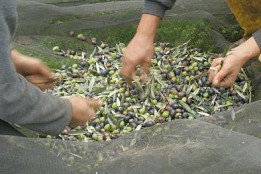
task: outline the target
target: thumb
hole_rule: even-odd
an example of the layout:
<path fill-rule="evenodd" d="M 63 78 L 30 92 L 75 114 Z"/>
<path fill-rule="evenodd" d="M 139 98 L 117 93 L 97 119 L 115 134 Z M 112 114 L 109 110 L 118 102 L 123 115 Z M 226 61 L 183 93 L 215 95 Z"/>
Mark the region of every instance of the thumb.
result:
<path fill-rule="evenodd" d="M 217 86 L 220 84 L 227 75 L 228 73 L 223 67 L 215 76 L 213 82 L 214 85 Z"/>

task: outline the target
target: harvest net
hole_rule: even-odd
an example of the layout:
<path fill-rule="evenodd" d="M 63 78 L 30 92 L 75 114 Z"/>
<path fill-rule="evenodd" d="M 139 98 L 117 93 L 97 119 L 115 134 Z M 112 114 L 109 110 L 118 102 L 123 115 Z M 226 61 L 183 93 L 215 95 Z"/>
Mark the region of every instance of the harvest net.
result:
<path fill-rule="evenodd" d="M 229 90 L 229 94 L 234 93 L 238 101 L 231 99 L 232 103 L 225 103 L 210 105 L 207 110 L 196 108 L 195 103 L 185 110 L 182 102 L 183 111 L 181 115 L 176 113 L 173 118 L 165 113 L 164 121 L 156 125 L 148 123 L 152 118 L 145 118 L 144 125 L 139 126 L 134 119 L 135 125 L 123 119 L 115 120 L 113 112 L 104 126 L 110 125 L 105 135 L 96 129 L 96 123 L 80 130 L 69 130 L 59 137 L 43 138 L 27 138 L 12 136 L 0 136 L 1 142 L 1 162 L 0 172 L 7 173 L 110 173 L 221 173 L 248 173 L 259 173 L 261 169 L 260 150 L 260 120 L 259 115 L 260 101 L 243 105 L 245 102 L 260 100 L 259 88 L 259 76 L 260 65 L 254 60 L 245 67 L 248 77 L 243 71 L 238 82 L 238 87 Z M 112 49 L 107 46 L 98 45 L 94 53 L 92 48 L 85 52 L 81 50 L 70 50 L 61 46 L 52 45 L 53 50 L 42 45 L 44 38 L 65 38 L 74 42 L 78 35 L 68 38 L 68 34 L 71 30 L 78 32 L 88 29 L 101 29 L 113 26 L 117 28 L 124 25 L 134 25 L 138 23 L 144 1 L 120 1 L 97 3 L 97 1 L 77 0 L 39 0 L 35 1 L 23 0 L 18 0 L 19 26 L 14 45 L 21 49 L 34 51 L 57 60 L 64 60 L 70 58 L 83 60 L 88 62 L 88 66 L 83 69 L 92 69 L 96 71 L 86 71 L 101 76 L 104 69 L 93 59 L 101 50 L 110 56 L 108 62 L 119 63 L 122 45 L 118 45 Z M 236 22 L 224 0 L 193 1 L 185 0 L 176 2 L 176 6 L 166 14 L 166 19 L 178 19 L 185 20 L 204 19 L 216 25 L 237 26 Z M 79 89 L 82 84 L 88 83 L 86 96 L 93 96 L 93 91 L 89 87 L 92 80 L 79 76 L 81 69 L 76 72 L 77 67 L 72 67 L 72 72 L 68 74 L 68 65 L 56 71 L 63 76 L 72 76 L 79 85 L 70 91 L 64 91 L 64 95 L 76 93 L 81 93 Z M 197 52 L 194 61 L 199 63 L 202 56 L 207 63 L 202 65 L 205 70 L 209 67 L 209 57 L 204 57 L 204 50 L 194 50 L 188 46 L 171 50 L 171 54 L 178 54 L 178 59 L 184 57 L 187 53 L 191 54 Z M 210 33 L 217 47 L 222 50 L 230 44 L 221 34 L 220 30 L 211 29 Z M 199 103 L 209 96 L 204 92 L 198 96 L 185 94 L 181 99 L 178 95 L 178 101 L 185 97 L 192 99 Z M 87 48 L 94 43 L 92 36 L 88 36 L 82 40 L 87 41 Z M 111 111 L 114 101 L 117 108 L 119 104 L 117 95 L 109 105 Z M 155 70 L 159 70 L 165 64 L 156 60 Z M 115 125 L 120 124 L 123 120 L 124 122 L 118 132 L 111 128 Z M 153 79 L 160 85 L 169 78 L 169 73 L 165 79 Z M 187 84 L 184 92 L 192 93 L 191 83 Z M 59 85 L 51 93 L 61 96 Z M 135 110 L 134 114 L 143 114 L 143 106 Z M 161 106 L 154 110 L 151 116 L 160 111 Z M 150 99 L 155 97 L 150 93 L 144 96 Z M 68 134 L 72 140 L 80 140 L 86 142 L 68 141 Z M 98 92 L 104 92 L 104 86 L 100 86 Z M 182 119 L 185 111 L 184 118 L 198 118 L 194 120 Z M 111 141 L 98 141 L 107 140 L 106 136 L 110 136 Z M 249 78 L 251 79 L 253 89 L 250 88 Z M 65 78 L 60 84 L 67 83 Z M 81 67 L 81 63 L 77 61 L 77 66 Z M 96 38 L 104 41 L 107 38 Z M 80 78 L 86 81 L 77 82 Z M 198 79 L 202 83 L 202 75 Z M 116 61 L 110 59 L 115 56 Z M 193 109 L 197 114 L 193 112 L 189 109 Z M 158 52 L 162 49 L 160 45 Z M 120 43 L 121 39 L 115 42 Z M 204 86 L 207 90 L 210 87 Z M 215 98 L 211 98 L 211 103 Z M 117 67 L 114 71 L 118 71 Z"/>

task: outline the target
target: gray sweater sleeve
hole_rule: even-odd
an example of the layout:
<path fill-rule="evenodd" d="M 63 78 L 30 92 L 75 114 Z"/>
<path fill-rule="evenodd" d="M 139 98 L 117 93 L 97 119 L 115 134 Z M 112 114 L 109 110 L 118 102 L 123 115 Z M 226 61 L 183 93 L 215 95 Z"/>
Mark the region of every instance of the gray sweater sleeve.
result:
<path fill-rule="evenodd" d="M 0 73 L 0 119 L 1 119 L 10 123 L 15 123 L 33 130 L 44 133 L 55 135 L 61 132 L 70 121 L 72 116 L 72 111 L 70 101 L 63 99 L 41 92 L 38 88 L 34 86 L 16 72 L 13 64 L 10 58 L 11 53 L 10 42 L 16 26 L 16 5 L 14 0 L 0 0 Z"/>
<path fill-rule="evenodd" d="M 145 0 L 145 4 L 144 6 L 143 13 L 147 14 L 151 14 L 163 18 L 164 15 L 166 10 L 167 10 L 171 9 L 174 5 L 176 1 L 177 0 Z"/>
<path fill-rule="evenodd" d="M 254 33 L 253 36 L 258 45 L 261 51 L 261 29 L 260 29 Z"/>

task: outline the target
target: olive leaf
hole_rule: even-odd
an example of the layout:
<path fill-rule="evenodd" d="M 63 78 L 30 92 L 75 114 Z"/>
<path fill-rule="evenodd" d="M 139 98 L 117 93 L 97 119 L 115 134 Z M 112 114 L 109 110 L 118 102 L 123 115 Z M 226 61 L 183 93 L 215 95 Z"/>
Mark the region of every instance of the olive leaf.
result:
<path fill-rule="evenodd" d="M 231 118 L 234 122 L 236 114 L 234 109 L 232 107 L 231 112 Z"/>
<path fill-rule="evenodd" d="M 89 58 L 94 57 L 97 52 L 97 47 L 95 47 L 89 57 Z"/>
<path fill-rule="evenodd" d="M 142 126 L 143 125 L 138 125 L 135 130 L 137 131 L 141 130 Z"/>
<path fill-rule="evenodd" d="M 241 98 L 246 99 L 246 96 L 242 94 L 242 93 L 237 90 L 236 91 L 237 93 Z"/>
<path fill-rule="evenodd" d="M 92 92 L 95 81 L 95 80 L 94 76 L 90 81 L 88 91 L 90 95 Z"/>
<path fill-rule="evenodd" d="M 211 115 L 205 112 L 196 112 L 199 114 L 205 116 L 209 116 Z"/>
<path fill-rule="evenodd" d="M 74 131 L 69 131 L 68 135 L 69 134 L 70 135 L 74 135 L 74 136 L 82 134 L 86 134 L 87 132 L 88 131 L 80 130 L 72 130 Z"/>
<path fill-rule="evenodd" d="M 190 93 L 193 88 L 193 84 L 189 86 L 186 91 L 186 94 L 190 94 Z"/>
<path fill-rule="evenodd" d="M 154 76 L 156 81 L 161 85 L 162 85 L 163 88 L 167 87 L 168 85 L 164 82 L 156 75 Z"/>
<path fill-rule="evenodd" d="M 196 112 L 191 109 L 189 105 L 188 105 L 184 102 L 181 100 L 179 100 L 179 102 L 184 109 L 195 117 L 196 116 Z"/>
<path fill-rule="evenodd" d="M 121 54 L 123 54 L 121 49 L 119 45 L 120 44 L 116 44 L 116 48 L 118 53 Z"/>
<path fill-rule="evenodd" d="M 246 92 L 248 85 L 248 83 L 246 81 L 243 87 L 243 90 L 242 90 L 244 94 Z"/>
<path fill-rule="evenodd" d="M 115 125 L 115 126 L 119 127 L 120 125 L 116 118 L 114 117 L 110 114 L 107 115 L 108 120 L 111 125 Z M 115 111 L 114 114 L 115 115 L 116 115 Z M 112 112 L 113 112 L 113 111 L 112 110 Z"/>
<path fill-rule="evenodd" d="M 121 105 L 121 103 L 119 97 L 117 97 L 116 102 L 118 107 L 122 106 Z"/>
<path fill-rule="evenodd" d="M 206 60 L 204 57 L 199 57 L 193 56 L 193 60 L 194 59 L 198 61 L 202 62 Z"/>
<path fill-rule="evenodd" d="M 203 98 L 193 94 L 192 92 L 189 96 L 197 100 L 198 101 L 204 102 L 203 101 L 205 100 Z"/>
<path fill-rule="evenodd" d="M 98 73 L 100 74 L 100 67 L 98 63 L 95 63 L 97 72 Z"/>
<path fill-rule="evenodd" d="M 197 108 L 205 112 L 206 112 L 206 109 L 204 107 L 196 106 L 196 108 Z"/>
<path fill-rule="evenodd" d="M 117 93 L 118 93 L 118 89 L 115 90 L 109 93 L 108 98 L 109 98 Z"/>
<path fill-rule="evenodd" d="M 100 88 L 93 90 L 92 94 L 95 95 L 93 96 L 99 95 L 104 92 L 107 88 L 105 87 L 101 87 L 103 88 Z"/>
<path fill-rule="evenodd" d="M 167 106 L 165 105 L 167 104 L 159 102 L 156 106 L 157 107 L 162 110 L 163 109 Z"/>

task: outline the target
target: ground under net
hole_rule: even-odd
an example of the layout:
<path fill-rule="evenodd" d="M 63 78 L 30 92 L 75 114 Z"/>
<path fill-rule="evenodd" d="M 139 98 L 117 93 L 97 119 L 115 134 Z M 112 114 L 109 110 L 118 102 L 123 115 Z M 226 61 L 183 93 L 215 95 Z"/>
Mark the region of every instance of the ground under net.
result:
<path fill-rule="evenodd" d="M 203 121 L 199 120 L 180 120 L 149 128 L 134 132 L 113 141 L 100 143 L 84 143 L 45 139 L 34 139 L 6 136 L 0 136 L 1 142 L 2 165 L 1 171 L 7 173 L 42 173 L 112 173 L 198 173 L 259 173 L 261 169 L 260 148 L 261 143 L 260 138 L 260 124 L 259 111 L 255 108 L 260 108 L 261 102 L 258 101 L 233 112 L 229 111 L 210 117 Z"/>
<path fill-rule="evenodd" d="M 261 128 L 260 109 L 261 103 L 259 94 L 260 66 L 256 61 L 249 63 L 246 68 L 253 83 L 255 102 L 244 106 L 226 111 L 212 116 L 194 120 L 179 120 L 136 131 L 109 142 L 87 142 L 89 143 L 56 140 L 52 139 L 36 139 L 11 136 L 0 136 L 1 162 L 0 173 L 86 173 L 90 174 L 131 173 L 227 173 L 260 173 L 261 169 L 260 148 Z M 66 1 L 44 0 L 31 1 L 27 0 L 18 0 L 18 6 L 20 21 L 19 25 L 18 36 L 27 35 L 41 35 L 48 36 L 62 31 L 67 32 L 71 30 L 72 26 L 77 30 L 104 27 L 138 21 L 143 3 L 142 1 L 116 2 L 87 4 L 88 1 L 76 1 L 70 0 Z M 222 20 L 233 26 L 235 22 L 224 0 L 196 1 L 185 0 L 187 1 L 177 1 L 175 8 L 167 13 L 168 18 L 203 18 L 218 23 Z M 223 38 L 216 35 L 221 46 L 229 44 Z"/>

